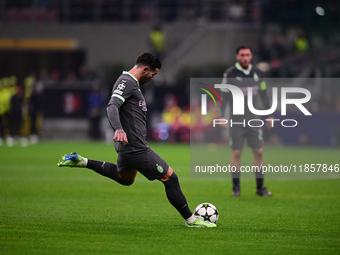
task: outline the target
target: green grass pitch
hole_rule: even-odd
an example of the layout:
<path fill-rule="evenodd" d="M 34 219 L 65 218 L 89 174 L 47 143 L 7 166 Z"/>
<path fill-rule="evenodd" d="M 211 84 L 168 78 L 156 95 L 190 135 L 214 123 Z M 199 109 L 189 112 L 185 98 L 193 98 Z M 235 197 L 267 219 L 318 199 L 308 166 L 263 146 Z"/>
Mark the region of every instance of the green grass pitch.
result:
<path fill-rule="evenodd" d="M 231 179 L 215 178 L 190 178 L 189 145 L 169 145 L 151 144 L 152 148 L 162 156 L 172 167 L 179 177 L 182 189 L 192 210 L 201 202 L 210 202 L 218 208 L 220 216 L 216 229 L 193 229 L 184 227 L 184 222 L 178 213 L 167 201 L 162 183 L 156 181 L 150 182 L 139 174 L 134 184 L 129 187 L 125 187 L 88 169 L 58 168 L 56 164 L 62 154 L 77 151 L 83 156 L 95 159 L 115 162 L 116 154 L 112 145 L 86 142 L 45 142 L 24 148 L 17 146 L 9 148 L 3 145 L 0 149 L 0 254 L 175 254 L 340 254 L 340 179 L 282 179 L 266 179 L 265 184 L 274 194 L 273 198 L 259 197 L 254 195 L 255 183 L 254 178 L 245 178 L 241 180 L 242 188 L 241 198 L 231 198 Z M 272 163 L 281 163 L 283 158 L 288 162 L 292 161 L 309 163 L 311 159 L 324 163 L 340 163 L 340 150 L 321 148 L 304 149 L 288 148 L 266 148 L 264 158 Z M 250 160 L 250 153 L 244 153 L 245 160 Z"/>

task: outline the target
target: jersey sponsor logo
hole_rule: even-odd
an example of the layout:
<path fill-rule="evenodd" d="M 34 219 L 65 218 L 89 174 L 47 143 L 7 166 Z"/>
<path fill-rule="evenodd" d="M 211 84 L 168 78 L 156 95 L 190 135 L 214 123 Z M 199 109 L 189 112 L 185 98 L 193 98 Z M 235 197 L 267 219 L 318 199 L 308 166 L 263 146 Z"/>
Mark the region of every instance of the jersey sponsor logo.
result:
<path fill-rule="evenodd" d="M 115 90 L 114 93 L 117 94 L 122 95 L 123 93 L 123 91 L 119 90 Z"/>
<path fill-rule="evenodd" d="M 242 77 L 237 76 L 236 79 L 236 80 L 241 81 L 242 81 Z"/>
<path fill-rule="evenodd" d="M 146 103 L 145 100 L 140 100 L 139 102 L 139 106 L 143 108 L 142 109 L 143 111 L 147 111 Z"/>

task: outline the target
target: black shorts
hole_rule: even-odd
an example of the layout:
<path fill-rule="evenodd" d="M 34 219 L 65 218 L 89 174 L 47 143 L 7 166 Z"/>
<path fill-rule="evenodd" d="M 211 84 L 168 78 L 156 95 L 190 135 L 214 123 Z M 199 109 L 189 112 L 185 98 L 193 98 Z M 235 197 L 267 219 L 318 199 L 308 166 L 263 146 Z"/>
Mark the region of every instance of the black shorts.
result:
<path fill-rule="evenodd" d="M 247 142 L 247 145 L 252 148 L 262 148 L 263 146 L 263 132 L 261 128 L 262 127 L 250 127 L 248 126 L 244 127 L 237 126 L 233 127 L 230 127 L 230 145 L 233 150 L 240 149 L 242 149 L 246 138 Z"/>
<path fill-rule="evenodd" d="M 141 151 L 133 152 L 118 152 L 117 165 L 117 170 L 121 173 L 135 169 L 142 174 L 149 180 L 153 180 L 162 178 L 167 172 L 169 168 L 169 165 L 156 153 L 150 148 L 146 146 L 146 149 Z"/>

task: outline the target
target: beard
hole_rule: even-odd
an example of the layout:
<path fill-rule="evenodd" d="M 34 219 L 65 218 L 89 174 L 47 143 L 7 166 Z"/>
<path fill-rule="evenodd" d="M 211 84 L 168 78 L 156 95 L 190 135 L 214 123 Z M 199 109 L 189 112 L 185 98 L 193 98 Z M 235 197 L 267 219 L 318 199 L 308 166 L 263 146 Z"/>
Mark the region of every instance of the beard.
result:
<path fill-rule="evenodd" d="M 245 69 L 248 69 L 250 62 L 246 61 L 242 61 L 244 62 L 240 62 L 241 67 Z"/>
<path fill-rule="evenodd" d="M 148 77 L 142 77 L 139 81 L 139 83 L 141 86 L 149 82 L 150 80 L 150 78 Z"/>

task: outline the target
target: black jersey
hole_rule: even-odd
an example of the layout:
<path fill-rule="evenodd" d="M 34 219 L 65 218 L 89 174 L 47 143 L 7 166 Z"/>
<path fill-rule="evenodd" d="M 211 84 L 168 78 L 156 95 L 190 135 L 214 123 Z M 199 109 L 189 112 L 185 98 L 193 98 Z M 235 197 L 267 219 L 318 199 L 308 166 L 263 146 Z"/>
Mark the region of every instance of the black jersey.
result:
<path fill-rule="evenodd" d="M 109 121 L 114 130 L 120 129 L 122 128 L 127 136 L 128 142 L 125 146 L 120 142 L 115 142 L 115 148 L 117 152 L 122 151 L 138 151 L 147 147 L 146 139 L 147 129 L 147 108 L 145 99 L 140 89 L 138 80 L 130 73 L 124 71 L 122 75 L 117 80 L 112 89 L 112 95 L 107 108 Z M 110 111 L 116 106 L 118 108 L 117 112 Z M 118 119 L 117 113 L 119 113 L 119 117 Z"/>
<path fill-rule="evenodd" d="M 231 93 L 228 89 L 221 89 L 222 94 L 230 106 L 230 115 L 234 120 L 247 119 L 245 120 L 253 119 L 259 117 L 249 111 L 247 100 L 248 87 L 252 87 L 253 98 L 253 102 L 257 102 L 259 94 L 266 109 L 270 108 L 268 96 L 266 90 L 266 84 L 264 80 L 264 73 L 258 68 L 250 64 L 247 70 L 243 69 L 238 62 L 236 64 L 225 71 L 222 81 L 222 84 L 229 84 L 234 85 L 240 88 L 243 93 L 245 98 L 244 103 L 244 115 L 232 115 L 233 109 L 233 99 Z"/>

